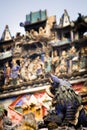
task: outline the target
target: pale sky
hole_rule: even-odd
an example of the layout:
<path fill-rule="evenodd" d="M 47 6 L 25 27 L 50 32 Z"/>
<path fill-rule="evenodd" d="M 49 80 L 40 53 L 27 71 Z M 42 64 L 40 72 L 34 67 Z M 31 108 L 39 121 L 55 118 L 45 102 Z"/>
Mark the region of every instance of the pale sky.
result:
<path fill-rule="evenodd" d="M 14 35 L 18 32 L 21 32 L 21 34 L 24 34 L 25 32 L 24 28 L 19 26 L 20 22 L 25 22 L 26 18 L 26 14 L 30 14 L 28 13 L 37 11 L 41 10 L 45 10 L 46 8 L 48 16 L 56 15 L 57 21 L 58 24 L 59 22 L 59 20 L 64 12 L 64 9 L 66 9 L 70 17 L 71 22 L 72 20 L 76 20 L 78 16 L 78 13 L 80 13 L 85 16 L 87 16 L 87 0 L 0 0 L 0 39 L 1 37 L 6 25 L 8 25 L 12 36 L 16 36 Z"/>

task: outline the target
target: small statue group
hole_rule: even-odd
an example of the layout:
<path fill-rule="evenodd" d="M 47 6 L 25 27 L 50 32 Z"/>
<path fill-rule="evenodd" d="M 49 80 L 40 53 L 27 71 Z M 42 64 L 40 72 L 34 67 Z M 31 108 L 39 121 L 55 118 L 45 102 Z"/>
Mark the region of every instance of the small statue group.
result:
<path fill-rule="evenodd" d="M 58 55 L 58 54 L 57 50 L 54 50 L 52 60 L 52 68 L 55 74 L 58 76 L 62 74 L 67 75 L 67 74 L 71 74 L 75 72 L 78 72 L 85 71 L 87 67 L 87 48 L 82 48 L 78 50 L 74 47 L 76 46 L 72 46 L 69 50 L 64 50 L 61 52 L 62 53 Z"/>
<path fill-rule="evenodd" d="M 19 66 L 14 59 L 13 61 L 12 59 L 12 63 L 10 67 L 9 62 L 6 62 L 4 69 L 5 85 L 8 85 L 10 82 L 11 80 L 12 84 L 16 85 L 17 83 L 17 79 L 19 75 Z"/>

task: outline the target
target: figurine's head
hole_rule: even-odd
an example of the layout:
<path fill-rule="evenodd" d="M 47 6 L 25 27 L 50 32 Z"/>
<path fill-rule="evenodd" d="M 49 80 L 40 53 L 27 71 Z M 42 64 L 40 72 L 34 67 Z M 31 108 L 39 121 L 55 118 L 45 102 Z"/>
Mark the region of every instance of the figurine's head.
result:
<path fill-rule="evenodd" d="M 81 54 L 84 54 L 85 52 L 85 48 L 82 48 L 81 50 Z"/>
<path fill-rule="evenodd" d="M 73 45 L 71 48 L 71 52 L 74 53 L 76 52 L 76 49 Z"/>
<path fill-rule="evenodd" d="M 57 56 L 57 51 L 55 49 L 54 54 L 54 56 Z"/>
<path fill-rule="evenodd" d="M 7 61 L 5 65 L 7 68 L 9 65 L 9 63 Z"/>
<path fill-rule="evenodd" d="M 48 77 L 51 84 L 53 88 L 57 88 L 59 86 L 60 82 L 58 77 L 50 73 L 49 72 L 46 76 Z"/>
<path fill-rule="evenodd" d="M 62 51 L 62 56 L 66 56 L 66 51 Z"/>

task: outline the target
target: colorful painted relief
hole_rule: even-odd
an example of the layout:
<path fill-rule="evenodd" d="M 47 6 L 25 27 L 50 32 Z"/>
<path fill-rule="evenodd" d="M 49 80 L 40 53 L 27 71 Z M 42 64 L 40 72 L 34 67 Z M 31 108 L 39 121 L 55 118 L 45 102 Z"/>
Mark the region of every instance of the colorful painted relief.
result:
<path fill-rule="evenodd" d="M 51 106 L 51 100 L 52 100 L 45 92 L 41 92 L 39 93 L 32 94 L 28 94 L 21 96 L 20 96 L 14 101 L 9 106 L 9 110 L 10 114 L 9 112 L 11 119 L 12 117 L 12 120 L 20 121 L 23 115 L 28 113 L 33 112 L 35 115 L 36 120 L 42 120 L 43 116 L 45 116 L 47 114 L 47 110 L 49 110 Z M 17 118 L 18 116 L 18 120 Z"/>

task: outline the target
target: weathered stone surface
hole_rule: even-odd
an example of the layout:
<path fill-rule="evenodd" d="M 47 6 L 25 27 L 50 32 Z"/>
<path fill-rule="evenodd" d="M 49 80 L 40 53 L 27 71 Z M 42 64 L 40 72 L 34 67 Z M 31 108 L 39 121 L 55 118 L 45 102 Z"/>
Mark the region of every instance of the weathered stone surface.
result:
<path fill-rule="evenodd" d="M 25 115 L 23 120 L 21 124 L 19 124 L 21 125 L 16 128 L 14 129 L 17 130 L 38 130 L 38 127 L 36 122 L 35 117 L 33 113 L 30 113 Z"/>

